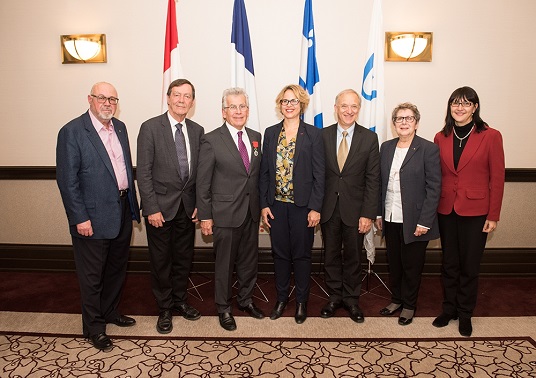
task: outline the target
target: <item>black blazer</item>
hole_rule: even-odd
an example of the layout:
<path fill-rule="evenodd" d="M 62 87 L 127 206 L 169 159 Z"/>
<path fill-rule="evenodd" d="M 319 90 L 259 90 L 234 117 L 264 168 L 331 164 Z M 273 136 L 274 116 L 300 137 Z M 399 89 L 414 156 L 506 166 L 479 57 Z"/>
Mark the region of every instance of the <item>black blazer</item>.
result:
<path fill-rule="evenodd" d="M 322 130 L 300 121 L 296 139 L 296 144 L 293 162 L 293 177 L 294 201 L 295 205 L 319 212 L 321 211 L 324 194 L 325 173 L 324 150 L 322 135 Z M 283 120 L 281 122 L 266 129 L 264 134 L 263 153 L 261 163 L 261 171 L 259 183 L 261 208 L 265 208 L 274 204 L 275 199 L 277 144 L 279 135 L 283 126 Z"/>
<path fill-rule="evenodd" d="M 437 215 L 437 209 L 439 202 L 441 190 L 441 170 L 438 146 L 433 143 L 415 135 L 400 169 L 400 179 L 403 219 L 403 232 L 405 244 L 416 241 L 425 241 L 439 238 L 439 233 Z M 381 199 L 378 212 L 385 221 L 385 201 L 390 170 L 393 160 L 398 138 L 383 142 L 380 150 L 381 170 Z M 417 224 L 430 228 L 426 234 L 416 237 L 414 233 Z"/>

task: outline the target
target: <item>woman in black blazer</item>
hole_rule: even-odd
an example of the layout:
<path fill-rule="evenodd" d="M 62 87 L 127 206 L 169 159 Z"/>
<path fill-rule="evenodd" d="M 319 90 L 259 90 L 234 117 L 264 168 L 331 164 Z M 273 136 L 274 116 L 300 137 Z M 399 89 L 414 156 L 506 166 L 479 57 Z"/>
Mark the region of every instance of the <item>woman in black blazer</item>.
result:
<path fill-rule="evenodd" d="M 376 220 L 376 227 L 383 232 L 386 242 L 392 296 L 391 303 L 380 311 L 381 316 L 389 316 L 400 310 L 399 325 L 407 325 L 411 323 L 414 315 L 425 257 L 426 248 L 429 241 L 439 237 L 437 210 L 441 188 L 441 172 L 438 146 L 416 135 L 419 124 L 420 114 L 416 106 L 410 103 L 402 103 L 393 110 L 392 119 L 398 138 L 384 142 L 380 148 L 381 190 L 379 210 L 380 217 Z"/>

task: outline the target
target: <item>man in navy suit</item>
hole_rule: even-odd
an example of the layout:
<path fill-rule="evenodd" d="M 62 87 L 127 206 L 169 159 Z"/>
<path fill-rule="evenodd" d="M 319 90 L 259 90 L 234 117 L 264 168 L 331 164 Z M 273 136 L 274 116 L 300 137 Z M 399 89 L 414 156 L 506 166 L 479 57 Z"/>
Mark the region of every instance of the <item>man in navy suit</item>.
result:
<path fill-rule="evenodd" d="M 93 86 L 88 96 L 89 110 L 68 123 L 59 131 L 56 155 L 56 170 L 57 182 L 67 215 L 73 245 L 76 268 L 81 292 L 83 333 L 98 350 L 110 350 L 114 344 L 106 334 L 106 323 L 112 323 L 122 327 L 134 325 L 136 320 L 118 313 L 118 305 L 126 272 L 132 229 L 132 219 L 140 221 L 138 203 L 136 198 L 129 142 L 125 124 L 114 117 L 119 100 L 116 89 L 110 83 L 100 82 Z"/>

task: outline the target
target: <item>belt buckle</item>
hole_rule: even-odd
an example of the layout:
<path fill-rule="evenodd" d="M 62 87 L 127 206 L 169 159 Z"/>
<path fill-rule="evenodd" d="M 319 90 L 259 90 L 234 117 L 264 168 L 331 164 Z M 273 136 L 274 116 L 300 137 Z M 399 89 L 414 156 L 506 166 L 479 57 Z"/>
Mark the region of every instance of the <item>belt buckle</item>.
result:
<path fill-rule="evenodd" d="M 126 196 L 127 195 L 128 189 L 121 189 L 123 190 L 119 190 L 119 194 L 121 198 Z"/>

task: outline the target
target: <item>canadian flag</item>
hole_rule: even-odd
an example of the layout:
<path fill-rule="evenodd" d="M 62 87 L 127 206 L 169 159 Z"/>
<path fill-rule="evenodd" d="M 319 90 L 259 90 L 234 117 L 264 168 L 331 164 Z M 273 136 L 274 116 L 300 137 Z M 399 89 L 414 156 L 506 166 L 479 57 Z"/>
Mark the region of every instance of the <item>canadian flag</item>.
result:
<path fill-rule="evenodd" d="M 176 19 L 176 0 L 169 0 L 168 4 L 166 30 L 164 52 L 163 82 L 162 111 L 163 112 L 167 111 L 167 92 L 169 85 L 172 81 L 183 77 L 183 73 L 180 61 L 179 43 L 178 36 L 178 31 Z"/>

